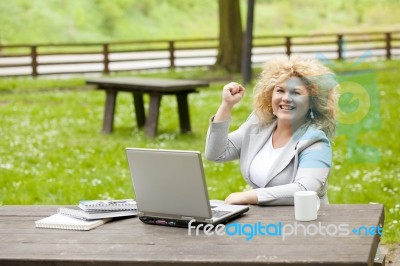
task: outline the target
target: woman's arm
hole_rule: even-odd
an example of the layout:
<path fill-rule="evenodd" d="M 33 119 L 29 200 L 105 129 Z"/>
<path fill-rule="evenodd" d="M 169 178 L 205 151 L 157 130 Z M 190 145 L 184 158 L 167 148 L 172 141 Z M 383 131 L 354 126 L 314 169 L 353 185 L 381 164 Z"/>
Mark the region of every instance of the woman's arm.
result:
<path fill-rule="evenodd" d="M 301 190 L 316 191 L 321 196 L 325 188 L 332 164 L 332 151 L 328 139 L 322 140 L 311 145 L 302 151 L 299 155 L 299 166 L 295 177 L 293 183 L 271 187 L 255 189 L 259 205 L 294 205 L 294 193 Z"/>
<path fill-rule="evenodd" d="M 207 134 L 205 152 L 205 156 L 208 160 L 216 162 L 223 162 L 238 159 L 240 151 L 240 146 L 232 140 L 237 140 L 241 139 L 240 132 L 236 131 L 229 134 L 229 128 L 232 110 L 234 105 L 238 103 L 242 98 L 245 91 L 244 87 L 237 83 L 231 82 L 223 87 L 222 94 L 222 102 L 213 118 L 211 119 L 209 128 Z"/>
<path fill-rule="evenodd" d="M 250 190 L 248 191 L 240 192 L 236 192 L 232 193 L 225 199 L 225 203 L 228 204 L 247 205 L 247 204 L 256 205 L 258 202 L 257 194 L 255 190 Z"/>

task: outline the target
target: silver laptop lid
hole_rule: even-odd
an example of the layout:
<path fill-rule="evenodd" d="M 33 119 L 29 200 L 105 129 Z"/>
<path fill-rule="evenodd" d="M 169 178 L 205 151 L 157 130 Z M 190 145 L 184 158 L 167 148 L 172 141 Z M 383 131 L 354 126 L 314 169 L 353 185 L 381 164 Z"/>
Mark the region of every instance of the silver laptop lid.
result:
<path fill-rule="evenodd" d="M 139 211 L 145 213 L 145 215 L 159 215 L 165 217 L 181 218 L 182 217 L 191 217 L 210 218 L 211 214 L 202 161 L 200 152 L 194 151 L 162 150 L 127 148 L 126 152 L 134 188 L 135 196 Z"/>

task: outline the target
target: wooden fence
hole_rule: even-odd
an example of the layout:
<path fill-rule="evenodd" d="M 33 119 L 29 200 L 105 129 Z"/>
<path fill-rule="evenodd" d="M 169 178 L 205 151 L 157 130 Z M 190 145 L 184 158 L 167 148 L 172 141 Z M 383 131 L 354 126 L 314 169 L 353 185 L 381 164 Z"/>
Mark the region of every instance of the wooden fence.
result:
<path fill-rule="evenodd" d="M 119 71 L 136 71 L 154 69 L 178 68 L 198 66 L 209 66 L 214 64 L 217 54 L 218 40 L 214 38 L 205 38 L 201 39 L 163 40 L 99 43 L 65 44 L 5 45 L 0 45 L 0 76 L 14 76 L 86 73 L 107 73 Z M 257 65 L 276 55 L 285 54 L 289 55 L 296 54 L 330 60 L 350 60 L 357 58 L 361 60 L 392 59 L 400 57 L 400 31 L 388 32 L 351 33 L 283 36 L 257 36 L 253 38 L 252 64 Z"/>

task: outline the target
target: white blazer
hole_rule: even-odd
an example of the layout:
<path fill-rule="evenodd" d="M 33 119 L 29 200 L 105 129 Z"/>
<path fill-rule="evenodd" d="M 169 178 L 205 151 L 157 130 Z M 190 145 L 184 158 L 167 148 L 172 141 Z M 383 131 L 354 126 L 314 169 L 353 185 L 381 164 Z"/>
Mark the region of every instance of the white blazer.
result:
<path fill-rule="evenodd" d="M 257 190 L 258 204 L 263 205 L 294 205 L 294 192 L 303 190 L 316 191 L 322 203 L 328 204 L 328 199 L 326 194 L 328 185 L 327 182 L 332 164 L 332 151 L 330 142 L 324 132 L 312 126 L 307 128 L 303 127 L 299 128 L 293 135 L 289 143 L 285 146 L 285 150 L 276 161 L 277 162 L 265 175 L 267 182 L 265 187 L 260 188 L 251 181 L 249 175 L 251 162 L 272 134 L 276 126 L 276 120 L 267 126 L 263 126 L 259 121 L 258 117 L 253 113 L 249 117 L 236 131 L 229 133 L 229 129 L 230 121 L 220 122 L 215 123 L 211 121 L 207 134 L 205 152 L 205 156 L 208 160 L 216 162 L 223 162 L 240 159 L 240 166 L 242 174 L 247 183 Z"/>

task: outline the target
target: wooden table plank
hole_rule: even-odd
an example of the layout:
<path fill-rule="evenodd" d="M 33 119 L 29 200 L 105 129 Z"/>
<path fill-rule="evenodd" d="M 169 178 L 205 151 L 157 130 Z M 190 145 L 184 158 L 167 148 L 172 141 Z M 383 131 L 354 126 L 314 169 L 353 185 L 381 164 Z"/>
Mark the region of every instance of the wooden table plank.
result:
<path fill-rule="evenodd" d="M 86 83 L 100 86 L 104 87 L 113 88 L 117 87 L 122 88 L 119 90 L 132 91 L 132 89 L 144 92 L 158 92 L 171 93 L 188 90 L 192 90 L 198 87 L 209 87 L 209 81 L 195 80 L 186 80 L 170 79 L 148 78 L 122 77 L 116 78 L 104 78 L 88 79 Z"/>
<path fill-rule="evenodd" d="M 284 239 L 278 236 L 256 236 L 251 240 L 246 240 L 244 236 L 208 236 L 202 233 L 198 236 L 189 236 L 187 229 L 149 225 L 141 223 L 137 218 L 128 218 L 114 220 L 90 231 L 77 231 L 35 228 L 34 221 L 55 213 L 59 206 L 2 206 L 0 210 L 0 265 L 144 265 L 173 265 L 180 264 L 203 265 L 207 264 L 236 265 L 246 264 L 257 265 L 265 264 L 282 265 L 312 265 L 317 263 L 323 265 L 371 265 L 374 252 L 373 247 L 380 240 L 372 236 L 360 236 L 352 234 L 348 236 L 302 236 L 289 236 Z M 321 225 L 347 223 L 349 227 L 370 226 L 383 224 L 383 205 L 326 205 L 321 207 L 318 221 L 298 223 L 305 225 Z M 247 214 L 234 221 L 242 224 L 259 222 L 266 223 L 295 223 L 293 206 L 279 207 L 262 207 L 252 206 Z"/>

